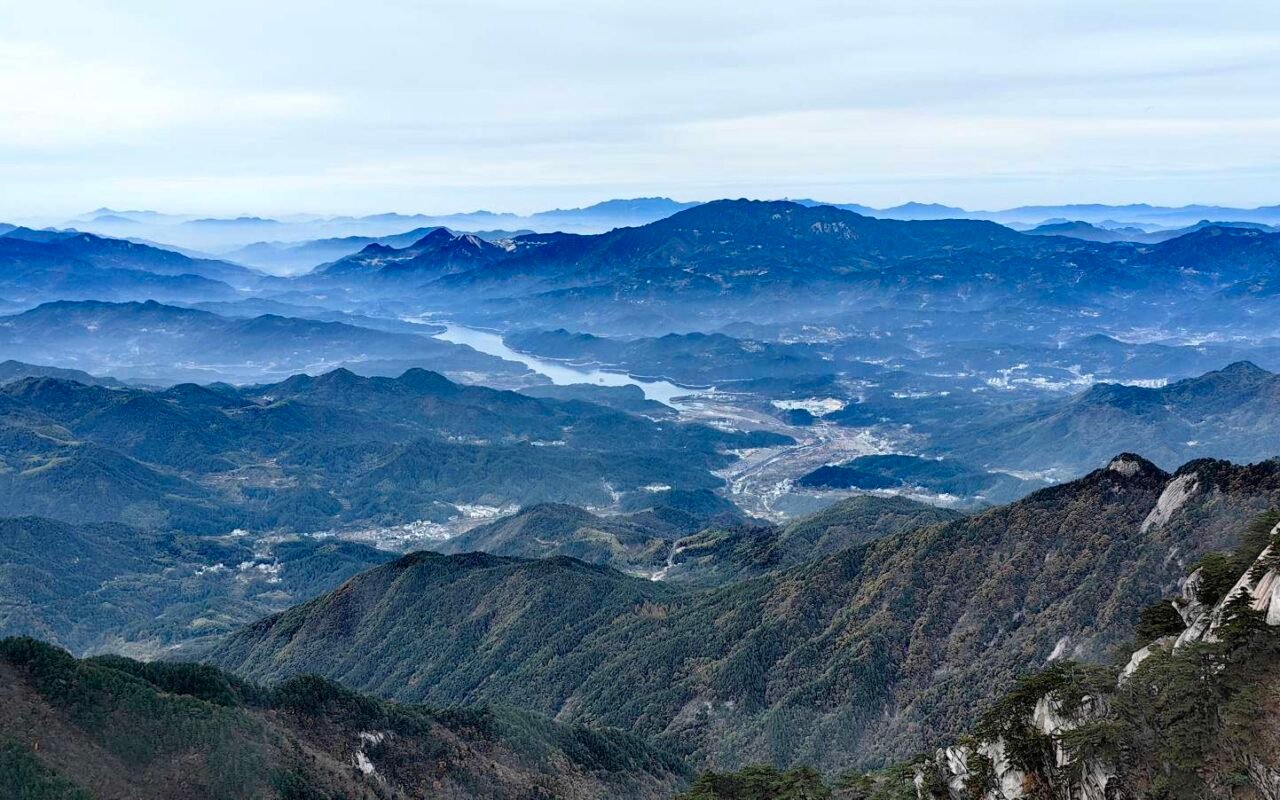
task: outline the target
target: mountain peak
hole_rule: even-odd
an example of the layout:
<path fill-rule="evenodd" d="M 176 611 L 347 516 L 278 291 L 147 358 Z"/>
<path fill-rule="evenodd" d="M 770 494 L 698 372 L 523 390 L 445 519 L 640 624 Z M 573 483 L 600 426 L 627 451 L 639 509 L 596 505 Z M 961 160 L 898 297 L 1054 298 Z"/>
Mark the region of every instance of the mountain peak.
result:
<path fill-rule="evenodd" d="M 1274 374 L 1247 360 L 1241 360 L 1230 364 L 1219 371 L 1219 374 L 1236 377 L 1261 378 L 1269 377 Z"/>
<path fill-rule="evenodd" d="M 411 368 L 403 373 L 397 380 L 406 387 L 419 392 L 437 393 L 448 390 L 456 390 L 458 386 L 440 373 L 420 368 Z"/>
<path fill-rule="evenodd" d="M 1105 468 L 1109 471 L 1118 473 L 1127 478 L 1136 476 L 1140 474 L 1163 474 L 1162 470 L 1150 461 L 1134 453 L 1122 453 L 1111 460 Z"/>
<path fill-rule="evenodd" d="M 455 234 L 446 228 L 442 227 L 438 227 L 431 230 L 412 244 L 409 249 L 414 249 L 428 247 L 434 247 L 448 242 L 456 238 Z"/>
<path fill-rule="evenodd" d="M 322 384 L 333 385 L 351 385 L 362 382 L 366 380 L 345 367 L 339 367 L 328 372 L 322 374 L 316 380 Z"/>

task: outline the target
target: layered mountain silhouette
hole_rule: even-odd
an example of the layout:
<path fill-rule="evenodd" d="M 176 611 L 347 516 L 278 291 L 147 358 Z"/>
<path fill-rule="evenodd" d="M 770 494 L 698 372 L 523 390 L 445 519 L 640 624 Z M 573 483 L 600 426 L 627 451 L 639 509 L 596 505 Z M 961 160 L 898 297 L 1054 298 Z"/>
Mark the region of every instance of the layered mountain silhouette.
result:
<path fill-rule="evenodd" d="M 294 288 L 314 292 L 338 279 L 376 296 L 405 293 L 404 282 L 415 283 L 417 302 L 494 324 L 520 325 L 530 318 L 608 329 L 671 328 L 713 318 L 779 322 L 818 315 L 858 315 L 883 306 L 935 313 L 1065 313 L 1067 308 L 1087 308 L 1104 317 L 1125 314 L 1130 323 L 1166 319 L 1196 296 L 1209 296 L 1267 273 L 1279 235 L 1248 228 L 1207 226 L 1161 243 L 1094 242 L 1060 236 L 1025 235 L 991 222 L 965 219 L 899 220 L 870 217 L 838 208 L 777 201 L 724 200 L 702 204 L 649 224 L 592 235 L 526 234 L 491 243 L 474 236 L 437 231 L 404 248 L 376 244 L 298 279 Z M 599 312 L 606 304 L 610 310 L 608 323 Z"/>
<path fill-rule="evenodd" d="M 253 287 L 262 276 L 253 270 L 223 261 L 194 258 L 172 251 L 120 239 L 110 239 L 76 231 L 35 230 L 17 227 L 0 234 L 0 285 L 9 299 L 33 305 L 50 299 L 92 299 L 115 300 L 151 299 L 170 300 L 212 300 L 234 298 L 239 290 Z"/>
<path fill-rule="evenodd" d="M 643 505 L 657 483 L 679 493 L 713 489 L 724 482 L 712 472 L 736 461 L 730 450 L 789 443 L 779 434 L 728 432 L 697 424 L 655 420 L 589 403 L 536 398 L 513 392 L 457 384 L 436 373 L 415 368 L 396 378 L 365 378 L 345 370 L 243 388 L 181 384 L 164 390 L 116 389 L 50 377 L 29 377 L 0 386 L 0 433 L 6 446 L 0 456 L 0 515 L 38 514 L 70 522 L 119 522 L 150 529 L 226 533 L 237 527 L 316 530 L 339 524 L 437 522 L 459 515 L 457 505 L 480 504 L 496 508 L 551 501 L 606 507 L 621 502 Z M 718 513 L 727 503 L 697 503 L 687 498 L 681 513 Z M 188 311 L 199 325 L 208 314 Z"/>
<path fill-rule="evenodd" d="M 989 424 L 958 426 L 951 435 L 942 437 L 942 447 L 994 467 L 1029 470 L 1061 469 L 1076 472 L 1117 446 L 1141 449 L 1159 463 L 1171 466 L 1207 453 L 1247 463 L 1272 456 L 1280 449 L 1280 377 L 1248 362 L 1238 362 L 1219 370 L 1157 388 L 1101 383 L 1072 398 L 1044 403 L 1037 409 Z"/>
<path fill-rule="evenodd" d="M 390 280 L 411 279 L 422 282 L 446 275 L 475 268 L 498 261 L 507 254 L 505 249 L 473 234 L 454 233 L 445 228 L 435 228 L 405 247 L 397 248 L 387 244 L 371 243 L 355 254 L 316 268 L 313 274 L 334 278 L 353 274 L 369 275 Z"/>
<path fill-rule="evenodd" d="M 430 365 L 440 370 L 497 376 L 525 374 L 522 366 L 392 325 L 374 327 L 264 313 L 235 318 L 154 301 L 118 303 L 87 300 L 50 302 L 0 320 L 0 356 L 78 368 L 91 373 L 114 372 L 118 377 L 156 383 L 222 380 L 248 382 L 279 379 L 302 370 L 349 364 L 367 372 L 402 372 L 408 365 Z"/>

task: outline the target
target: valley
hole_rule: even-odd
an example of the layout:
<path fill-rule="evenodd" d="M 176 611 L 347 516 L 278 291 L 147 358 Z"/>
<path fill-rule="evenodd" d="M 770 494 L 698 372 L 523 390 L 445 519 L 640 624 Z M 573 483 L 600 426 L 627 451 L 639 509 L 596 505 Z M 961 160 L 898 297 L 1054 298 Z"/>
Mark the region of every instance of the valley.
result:
<path fill-rule="evenodd" d="M 1276 184 L 1280 99 L 1280 3 L 964 0 L 601 3 L 560 0 L 416 2 L 0 2 L 0 800 L 1280 800 L 1280 207 Z"/>
<path fill-rule="evenodd" d="M 795 782 L 834 796 L 950 800 L 986 767 L 1013 780 L 1076 787 L 1057 762 L 1001 755 L 995 742 L 1042 735 L 1066 748 L 1066 728 L 1024 730 L 1025 694 L 1065 675 L 1105 682 L 1126 735 L 1152 741 L 1152 723 L 1111 675 L 1117 653 L 1154 652 L 1152 686 L 1176 685 L 1183 657 L 1163 638 L 1234 617 L 1187 601 L 1190 579 L 1236 584 L 1270 565 L 1253 524 L 1280 502 L 1280 333 L 1264 311 L 1275 231 L 1204 225 L 1173 236 L 1075 238 L 970 219 L 896 220 L 818 204 L 720 200 L 607 231 L 457 230 L 434 227 L 242 249 L 289 275 L 108 237 L 16 227 L 0 240 L 11 299 L 0 322 L 0 661 L 18 715 L 0 720 L 0 782 L 10 763 L 50 784 L 87 782 L 110 798 L 175 785 L 164 759 L 187 758 L 186 779 L 210 793 L 234 786 L 266 797 L 510 796 L 517 782 L 547 796 L 668 798 L 747 780 Z M 164 711 L 146 752 L 127 753 L 141 780 L 85 774 L 71 752 L 97 763 L 123 758 L 120 742 L 76 709 L 110 714 L 129 730 L 152 730 L 133 702 Z M 1155 785 L 1171 751 L 1144 744 L 1141 757 L 1062 756 L 1119 780 Z M 216 744 L 207 763 L 166 710 L 172 702 L 222 721 L 192 736 Z M 1227 657 L 1253 665 L 1275 634 L 1267 622 Z M 21 733 L 34 717 L 57 720 L 57 735 L 38 751 Z M 235 753 L 260 764 L 224 784 L 219 759 Z M 1223 674 L 1270 692 L 1270 672 L 1252 666 Z M 1232 716 L 1221 730 L 1255 730 Z M 1201 769 L 1206 786 L 1230 780 Z"/>
<path fill-rule="evenodd" d="M 727 495 L 749 513 L 775 521 L 792 518 L 816 511 L 845 493 L 808 490 L 795 484 L 798 479 L 809 472 L 826 464 L 866 455 L 899 452 L 893 441 L 867 429 L 853 429 L 837 425 L 819 424 L 803 428 L 777 426 L 776 430 L 785 431 L 796 440 L 795 444 L 740 453 L 741 459 L 718 474 L 725 479 Z M 715 406 L 701 405 L 697 412 L 711 424 L 722 423 L 730 413 L 734 419 L 744 419 L 745 412 L 728 412 Z M 962 498 L 936 496 L 922 492 L 904 494 L 941 505 L 957 504 Z"/>

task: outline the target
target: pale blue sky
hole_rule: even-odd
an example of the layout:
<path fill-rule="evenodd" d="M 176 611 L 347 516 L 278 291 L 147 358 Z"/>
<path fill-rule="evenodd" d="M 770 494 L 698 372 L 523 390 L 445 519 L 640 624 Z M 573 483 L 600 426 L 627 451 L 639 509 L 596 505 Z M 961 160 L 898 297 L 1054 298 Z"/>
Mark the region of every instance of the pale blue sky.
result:
<path fill-rule="evenodd" d="M 0 0 L 0 219 L 76 213 L 102 205 L 196 213 L 445 212 L 478 208 L 521 211 L 588 203 L 609 197 L 662 194 L 684 199 L 799 196 L 882 205 L 913 199 L 985 208 L 1063 201 L 1256 204 L 1280 203 L 1280 4 L 1270 0 L 1110 0 L 701 1 L 697 0 L 460 0 L 456 2 L 189 2 Z"/>

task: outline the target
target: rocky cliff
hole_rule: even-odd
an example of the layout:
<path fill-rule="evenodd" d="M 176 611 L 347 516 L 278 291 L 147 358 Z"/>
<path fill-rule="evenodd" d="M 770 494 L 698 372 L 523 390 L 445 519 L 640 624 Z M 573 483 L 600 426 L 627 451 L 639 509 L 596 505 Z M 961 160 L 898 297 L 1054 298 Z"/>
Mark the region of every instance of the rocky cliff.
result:
<path fill-rule="evenodd" d="M 1065 800 L 1118 800 L 1141 797 L 1242 797 L 1280 799 L 1280 727 L 1276 715 L 1280 678 L 1280 519 L 1268 514 L 1259 535 L 1245 536 L 1232 559 L 1206 559 L 1181 584 L 1179 593 L 1165 602 L 1184 626 L 1138 648 L 1114 677 L 1105 669 L 1066 662 L 1026 679 L 987 713 L 975 737 L 941 749 L 916 766 L 915 785 L 919 800 L 1014 800 L 1049 797 Z M 1151 515 L 1159 525 L 1188 489 L 1175 478 Z M 1215 590 L 1224 563 L 1245 564 L 1227 591 Z"/>

